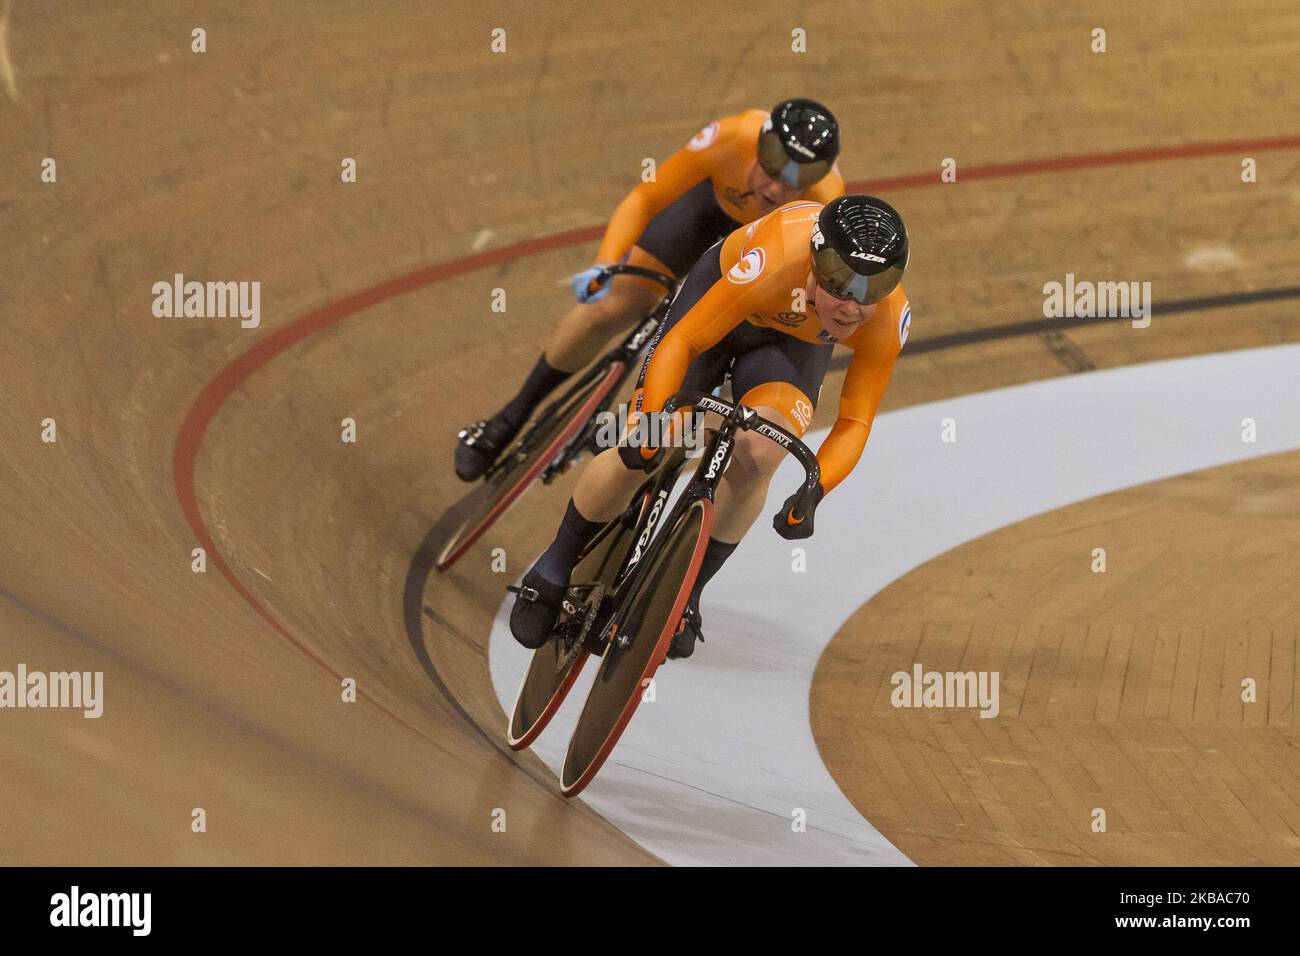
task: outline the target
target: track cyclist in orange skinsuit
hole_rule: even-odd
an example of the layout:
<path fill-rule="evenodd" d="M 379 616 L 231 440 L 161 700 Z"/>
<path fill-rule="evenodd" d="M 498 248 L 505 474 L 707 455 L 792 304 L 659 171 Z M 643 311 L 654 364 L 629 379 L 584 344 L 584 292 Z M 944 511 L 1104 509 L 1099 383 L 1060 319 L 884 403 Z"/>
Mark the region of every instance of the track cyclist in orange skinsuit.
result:
<path fill-rule="evenodd" d="M 637 185 L 617 207 L 598 250 L 594 266 L 573 277 L 573 290 L 580 304 L 571 309 L 551 335 L 541 357 L 515 397 L 489 420 L 478 422 L 461 431 L 454 469 L 462 480 L 475 481 L 489 468 L 542 401 L 573 373 L 590 363 L 611 336 L 631 328 L 655 307 L 663 295 L 662 286 L 644 279 L 621 275 L 592 291 L 591 284 L 600 266 L 626 262 L 681 278 L 709 246 L 741 225 L 751 223 L 784 203 L 803 198 L 826 202 L 843 194 L 845 184 L 835 165 L 840 143 L 839 128 L 831 112 L 813 100 L 785 100 L 770 112 L 750 110 L 713 122 L 699 131 L 689 143 L 658 166 L 654 181 Z"/>
<path fill-rule="evenodd" d="M 850 473 L 864 450 L 876 412 L 908 332 L 911 312 L 901 280 L 908 261 L 908 238 L 900 215 L 882 199 L 852 194 L 828 203 L 795 201 L 734 232 L 704 253 L 685 281 L 652 341 L 638 384 L 632 421 L 621 446 L 603 451 L 584 468 L 555 539 L 522 580 L 528 595 L 517 598 L 511 617 L 512 634 L 525 647 L 538 647 L 549 638 L 580 550 L 604 524 L 619 516 L 644 476 L 662 458 L 663 450 L 631 444 L 641 431 L 662 435 L 663 429 L 635 429 L 635 417 L 655 414 L 682 387 L 705 393 L 720 383 L 730 368 L 734 395 L 759 414 L 801 436 L 810 422 L 834 345 L 853 350 L 840 399 L 837 420 L 817 454 L 822 476 L 819 495 L 802 519 L 794 519 L 792 494 L 774 520 L 774 528 L 787 539 L 810 537 L 817 503 Z M 714 524 L 693 593 L 668 657 L 689 657 L 701 635 L 699 593 L 735 548 L 762 509 L 771 476 L 785 453 L 779 446 L 751 432 L 740 432 L 718 489 Z"/>

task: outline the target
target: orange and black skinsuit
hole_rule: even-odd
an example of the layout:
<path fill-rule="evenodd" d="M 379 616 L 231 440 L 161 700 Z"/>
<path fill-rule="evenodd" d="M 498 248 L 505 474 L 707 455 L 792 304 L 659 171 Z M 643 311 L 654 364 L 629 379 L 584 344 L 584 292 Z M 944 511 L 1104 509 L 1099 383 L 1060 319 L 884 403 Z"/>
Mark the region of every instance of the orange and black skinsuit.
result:
<path fill-rule="evenodd" d="M 874 418 L 910 325 L 910 307 L 902 284 L 876 304 L 873 314 L 839 338 L 825 332 L 810 296 L 803 302 L 811 268 L 810 235 L 823 204 L 798 200 L 785 205 L 747 227 L 741 227 L 704 254 L 687 279 L 656 334 L 641 372 L 634 404 L 637 414 L 660 412 L 668 398 L 683 388 L 706 392 L 719 384 L 730 366 L 734 393 L 748 407 L 769 406 L 779 410 L 796 434 L 802 435 L 810 422 L 834 345 L 841 344 L 854 352 L 842 389 L 837 420 L 818 452 L 823 488 L 827 493 L 850 473 L 864 450 Z"/>
<path fill-rule="evenodd" d="M 612 264 L 628 258 L 632 263 L 666 270 L 678 278 L 686 273 L 705 250 L 723 235 L 760 217 L 759 198 L 748 189 L 747 178 L 757 158 L 758 135 L 769 114 L 762 110 L 748 110 L 709 124 L 657 167 L 654 181 L 641 183 L 624 198 L 610 220 L 594 261 L 599 264 Z M 803 197 L 823 203 L 844 194 L 844 181 L 836 166 L 825 176 L 803 192 Z M 643 254 L 633 255 L 634 246 Z"/>
<path fill-rule="evenodd" d="M 625 263 L 682 278 L 712 244 L 741 225 L 760 218 L 762 198 L 748 187 L 759 158 L 759 134 L 771 114 L 761 110 L 748 110 L 709 124 L 657 167 L 653 181 L 641 183 L 622 200 L 609 222 L 595 260 L 596 266 Z M 514 397 L 490 419 L 467 427 L 461 434 L 454 458 L 457 475 L 467 482 L 479 479 L 544 399 L 569 377 L 571 371 L 551 366 L 544 351 Z M 801 190 L 802 197 L 827 202 L 844 194 L 844 181 L 834 165 L 821 179 Z M 645 286 L 657 296 L 663 293 L 661 285 L 642 277 L 628 277 L 627 281 Z M 586 294 L 596 293 L 588 276 Z M 581 301 L 589 301 L 576 286 L 575 291 Z M 578 281 L 593 269 L 574 276 Z"/>

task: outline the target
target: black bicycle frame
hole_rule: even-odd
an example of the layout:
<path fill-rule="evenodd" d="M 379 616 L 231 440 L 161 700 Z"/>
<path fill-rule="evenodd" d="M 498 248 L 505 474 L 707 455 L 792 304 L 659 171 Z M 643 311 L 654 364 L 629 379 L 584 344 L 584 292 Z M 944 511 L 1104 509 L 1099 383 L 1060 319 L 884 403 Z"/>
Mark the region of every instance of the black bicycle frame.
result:
<path fill-rule="evenodd" d="M 662 413 L 664 422 L 678 409 L 690 407 L 701 413 L 713 412 L 723 417 L 722 423 L 712 435 L 690 481 L 666 517 L 651 510 L 638 522 L 636 543 L 619 575 L 623 578 L 614 588 L 616 600 L 636 592 L 665 539 L 662 535 L 650 540 L 655 528 L 672 528 L 694 502 L 701 499 L 713 501 L 717 485 L 733 454 L 735 437 L 739 431 L 752 431 L 778 444 L 799 461 L 805 470 L 806 480 L 801 486 L 796 504 L 796 518 L 805 513 L 820 481 L 820 467 L 815 455 L 797 436 L 764 418 L 749 407 L 698 392 L 682 391 L 668 400 Z M 626 606 L 620 606 L 612 619 L 622 631 Z M 672 481 L 659 490 L 663 496 L 671 495 Z"/>
<path fill-rule="evenodd" d="M 576 395 L 606 374 L 611 364 L 620 360 L 625 366 L 623 373 L 610 395 L 616 394 L 636 367 L 637 358 L 664 318 L 677 287 L 676 280 L 669 276 L 650 269 L 628 265 L 614 265 L 603 269 L 599 280 L 602 285 L 618 274 L 645 278 L 663 285 L 668 294 L 621 342 L 590 367 L 558 397 L 545 406 L 533 425 L 523 435 L 509 453 L 501 456 L 484 474 L 485 481 L 508 465 L 536 432 L 538 425 L 548 421 Z M 557 461 L 563 461 L 574 447 L 585 439 L 588 429 L 582 429 L 557 456 Z M 544 472 L 542 480 L 546 480 L 553 467 L 549 466 Z"/>

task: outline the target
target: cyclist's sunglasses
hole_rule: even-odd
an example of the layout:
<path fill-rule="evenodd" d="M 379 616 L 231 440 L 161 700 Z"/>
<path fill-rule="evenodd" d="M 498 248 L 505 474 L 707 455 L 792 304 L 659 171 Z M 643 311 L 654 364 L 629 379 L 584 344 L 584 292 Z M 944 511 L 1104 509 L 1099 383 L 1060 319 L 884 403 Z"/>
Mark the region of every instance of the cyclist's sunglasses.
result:
<path fill-rule="evenodd" d="M 796 188 L 807 188 L 821 179 L 831 170 L 833 163 L 820 160 L 806 163 L 800 163 L 792 160 L 786 152 L 778 135 L 772 130 L 765 130 L 759 135 L 758 152 L 758 162 L 764 173 L 772 179 Z"/>
<path fill-rule="evenodd" d="M 899 266 L 893 266 L 873 275 L 862 275 L 853 271 L 833 249 L 824 248 L 813 251 L 813 270 L 819 285 L 835 298 L 866 305 L 876 303 L 885 297 L 897 287 L 905 270 Z"/>

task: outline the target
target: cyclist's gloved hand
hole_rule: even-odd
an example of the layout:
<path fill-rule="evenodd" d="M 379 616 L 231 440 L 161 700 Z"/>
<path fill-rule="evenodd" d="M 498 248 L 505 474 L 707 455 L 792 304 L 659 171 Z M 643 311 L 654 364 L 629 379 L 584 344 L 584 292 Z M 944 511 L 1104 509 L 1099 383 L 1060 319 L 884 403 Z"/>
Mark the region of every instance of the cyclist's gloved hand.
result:
<path fill-rule="evenodd" d="M 619 456 L 624 466 L 630 470 L 652 471 L 659 464 L 664 451 L 652 443 L 644 441 L 644 437 L 641 433 L 641 427 L 639 423 L 630 428 L 624 440 L 618 447 Z"/>
<path fill-rule="evenodd" d="M 576 299 L 581 303 L 591 303 L 599 300 L 609 293 L 612 284 L 607 280 L 603 282 L 593 289 L 593 284 L 604 274 L 604 266 L 595 265 L 574 275 L 571 281 L 572 289 Z"/>
<path fill-rule="evenodd" d="M 814 531 L 814 517 L 816 508 L 826 493 L 822 486 L 819 482 L 814 488 L 812 493 L 803 500 L 802 492 L 796 492 L 787 499 L 780 512 L 774 516 L 773 527 L 782 537 L 791 540 L 799 540 L 811 537 Z"/>

